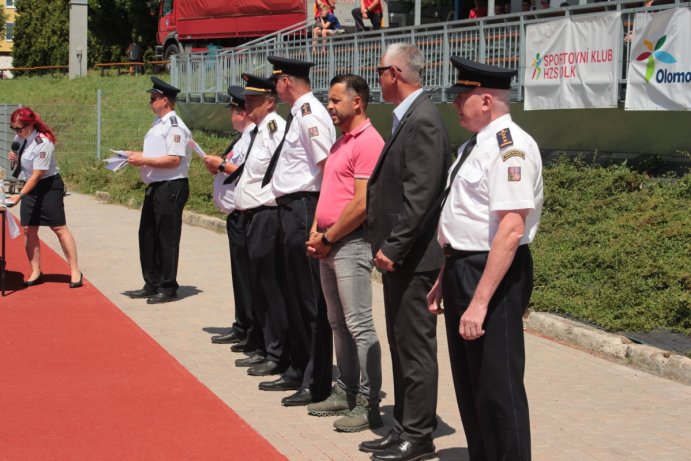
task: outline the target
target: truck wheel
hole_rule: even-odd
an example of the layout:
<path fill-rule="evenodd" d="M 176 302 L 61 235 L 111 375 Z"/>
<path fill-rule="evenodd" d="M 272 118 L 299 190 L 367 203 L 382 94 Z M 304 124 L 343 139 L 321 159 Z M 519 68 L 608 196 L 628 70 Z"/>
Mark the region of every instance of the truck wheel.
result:
<path fill-rule="evenodd" d="M 176 44 L 172 44 L 167 47 L 166 48 L 164 54 L 164 60 L 170 60 L 171 55 L 179 55 L 180 51 L 177 45 Z M 170 64 L 166 64 L 166 70 L 170 72 Z"/>

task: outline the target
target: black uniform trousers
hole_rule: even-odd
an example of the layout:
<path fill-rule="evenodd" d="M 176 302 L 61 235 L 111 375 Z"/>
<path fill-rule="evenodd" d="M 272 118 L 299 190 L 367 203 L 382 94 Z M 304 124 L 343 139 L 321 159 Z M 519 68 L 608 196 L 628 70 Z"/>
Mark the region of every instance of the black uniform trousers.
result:
<path fill-rule="evenodd" d="M 302 386 L 312 392 L 316 399 L 328 397 L 331 389 L 333 360 L 332 341 L 332 332 L 327 315 L 326 303 L 321 288 L 319 269 L 319 261 L 306 255 L 306 242 L 315 213 L 318 193 L 297 193 L 279 198 L 279 237 L 283 269 L 282 285 L 284 289 L 290 329 L 290 366 L 284 376 L 289 379 L 302 380 Z"/>
<path fill-rule="evenodd" d="M 236 210 L 231 213 L 227 216 L 226 225 L 230 251 L 231 273 L 234 297 L 235 319 L 232 329 L 243 337 L 248 338 L 252 336 L 253 322 L 252 304 L 249 269 L 249 259 L 247 255 L 246 244 L 246 217 L 240 212 Z"/>
<path fill-rule="evenodd" d="M 139 230 L 139 239 L 140 261 L 145 285 L 144 290 L 175 296 L 179 286 L 176 279 L 179 255 L 179 248 L 182 224 L 182 213 L 189 196 L 189 184 L 187 178 L 152 183 L 147 186 L 141 214 Z"/>
<path fill-rule="evenodd" d="M 437 345 L 436 335 L 437 317 L 428 311 L 426 296 L 437 278 L 438 270 L 428 272 L 408 273 L 387 272 L 382 275 L 388 341 L 391 353 L 394 390 L 394 430 L 405 440 L 415 443 L 428 443 L 432 441 L 432 434 L 437 425 L 436 414 L 438 386 Z"/>
<path fill-rule="evenodd" d="M 470 461 L 507 461 L 511 460 L 530 461 L 531 449 L 528 404 L 524 384 L 525 351 L 522 316 L 528 305 L 533 285 L 533 270 L 531 253 L 527 245 L 520 245 L 511 265 L 491 300 L 484 325 L 485 334 L 477 340 L 466 341 L 459 334 L 460 319 L 469 304 L 486 265 L 488 252 L 462 253 L 447 257 L 442 283 L 450 361 L 457 401 L 468 444 Z"/>
<path fill-rule="evenodd" d="M 288 358 L 287 339 L 288 323 L 284 298 L 280 285 L 279 278 L 280 268 L 277 236 L 278 232 L 278 212 L 276 207 L 261 207 L 243 211 L 246 219 L 246 244 L 250 270 L 249 274 L 252 297 L 252 306 L 255 322 L 255 330 L 257 334 L 249 338 L 250 343 L 256 344 L 258 353 L 265 356 L 268 360 L 287 366 Z"/>

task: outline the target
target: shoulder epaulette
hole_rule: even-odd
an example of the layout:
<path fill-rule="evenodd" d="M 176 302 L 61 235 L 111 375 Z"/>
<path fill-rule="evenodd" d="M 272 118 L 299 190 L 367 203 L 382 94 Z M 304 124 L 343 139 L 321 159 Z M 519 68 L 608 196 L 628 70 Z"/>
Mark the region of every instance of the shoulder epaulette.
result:
<path fill-rule="evenodd" d="M 301 110 L 302 116 L 305 116 L 311 114 L 311 107 L 309 103 L 305 103 L 301 106 Z"/>
<path fill-rule="evenodd" d="M 175 127 L 179 126 L 178 120 L 177 120 L 176 116 L 171 116 L 170 119 L 171 126 Z"/>
<path fill-rule="evenodd" d="M 36 144 L 42 144 L 43 142 L 43 140 L 41 136 L 39 135 L 37 135 L 35 139 Z"/>
<path fill-rule="evenodd" d="M 500 150 L 501 149 L 513 145 L 512 137 L 509 128 L 504 128 L 496 133 L 496 135 Z"/>

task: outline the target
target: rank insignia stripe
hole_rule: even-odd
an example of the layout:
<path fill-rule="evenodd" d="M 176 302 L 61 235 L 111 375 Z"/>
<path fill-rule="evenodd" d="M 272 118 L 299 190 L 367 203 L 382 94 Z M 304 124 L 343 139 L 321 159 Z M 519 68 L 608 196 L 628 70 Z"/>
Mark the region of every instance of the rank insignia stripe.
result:
<path fill-rule="evenodd" d="M 176 117 L 175 116 L 171 116 L 173 117 L 170 117 L 170 121 L 172 126 L 176 127 L 178 126 L 178 122 Z"/>
<path fill-rule="evenodd" d="M 267 125 L 270 133 L 272 134 L 276 132 L 278 128 L 277 127 L 277 123 L 274 121 L 276 120 L 270 120 Z"/>
<path fill-rule="evenodd" d="M 496 135 L 499 146 L 501 148 L 507 147 L 513 145 L 513 140 L 509 128 L 505 128 L 497 132 Z"/>
<path fill-rule="evenodd" d="M 36 144 L 42 144 L 43 142 L 43 138 L 42 140 L 41 136 L 37 136 L 35 139 Z"/>
<path fill-rule="evenodd" d="M 508 181 L 513 182 L 517 182 L 521 180 L 521 167 L 508 167 Z"/>
<path fill-rule="evenodd" d="M 525 158 L 525 153 L 519 150 L 512 150 L 508 151 L 502 155 L 502 160 L 505 162 L 511 158 L 516 157 L 518 157 L 524 160 Z"/>
<path fill-rule="evenodd" d="M 318 127 L 314 126 L 315 127 L 311 127 L 308 129 L 309 135 L 310 137 L 314 137 L 319 136 L 319 134 Z"/>
<path fill-rule="evenodd" d="M 311 114 L 311 107 L 309 103 L 305 103 L 301 106 L 301 110 L 302 116 L 305 116 Z"/>

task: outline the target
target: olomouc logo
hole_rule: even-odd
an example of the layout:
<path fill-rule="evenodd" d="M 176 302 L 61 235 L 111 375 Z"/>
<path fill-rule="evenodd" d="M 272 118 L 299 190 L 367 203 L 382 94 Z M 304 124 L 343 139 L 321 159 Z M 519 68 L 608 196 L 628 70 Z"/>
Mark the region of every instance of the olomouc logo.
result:
<path fill-rule="evenodd" d="M 655 71 L 656 65 L 656 61 L 666 64 L 672 64 L 677 63 L 676 59 L 669 53 L 660 50 L 668 36 L 664 35 L 657 40 L 654 47 L 651 41 L 644 39 L 643 44 L 649 50 L 639 55 L 636 60 L 640 62 L 647 60 L 645 78 L 648 83 L 654 74 L 656 83 L 670 83 L 691 82 L 691 72 L 670 72 L 666 69 L 659 69 Z"/>

